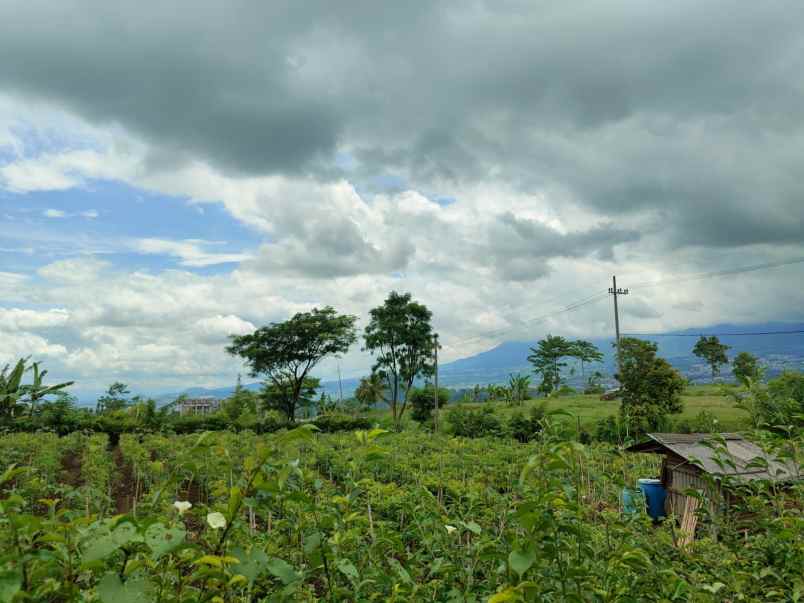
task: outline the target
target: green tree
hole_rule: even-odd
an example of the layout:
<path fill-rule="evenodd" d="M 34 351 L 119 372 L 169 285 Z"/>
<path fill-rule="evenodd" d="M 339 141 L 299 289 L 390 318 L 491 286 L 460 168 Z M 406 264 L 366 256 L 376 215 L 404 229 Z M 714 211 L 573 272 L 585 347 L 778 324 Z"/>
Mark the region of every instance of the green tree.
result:
<path fill-rule="evenodd" d="M 126 409 L 131 402 L 128 397 L 130 393 L 127 385 L 121 382 L 114 382 L 108 388 L 105 393 L 98 398 L 96 405 L 96 414 L 102 414 Z"/>
<path fill-rule="evenodd" d="M 621 415 L 634 432 L 639 433 L 646 428 L 655 429 L 662 425 L 667 415 L 680 413 L 683 409 L 681 394 L 685 386 L 685 380 L 668 362 L 656 355 L 657 348 L 656 344 L 634 338 L 621 338 L 621 372 L 616 376 L 622 387 Z"/>
<path fill-rule="evenodd" d="M 320 387 L 320 379 L 313 377 L 306 377 L 298 388 L 291 380 L 281 381 L 272 380 L 264 382 L 260 395 L 263 412 L 278 411 L 291 421 L 295 420 L 297 409 L 302 408 L 309 409 L 314 405 L 318 388 Z"/>
<path fill-rule="evenodd" d="M 21 358 L 12 368 L 7 363 L 0 372 L 0 416 L 13 417 L 18 406 L 30 405 L 31 415 L 37 402 L 47 395 L 54 394 L 72 385 L 73 381 L 61 383 L 56 385 L 48 386 L 44 385 L 43 380 L 48 371 L 40 370 L 40 362 L 33 362 L 30 366 L 26 366 L 29 358 Z M 33 371 L 33 380 L 31 384 L 23 384 L 23 378 L 28 371 Z"/>
<path fill-rule="evenodd" d="M 722 344 L 716 336 L 701 336 L 694 346 L 693 354 L 706 361 L 710 365 L 712 376 L 712 381 L 720 372 L 720 366 L 728 363 L 728 359 L 726 352 L 729 348 L 729 346 Z"/>
<path fill-rule="evenodd" d="M 54 399 L 43 400 L 36 408 L 36 415 L 41 425 L 56 432 L 61 435 L 68 433 L 74 430 L 80 420 L 80 414 L 76 407 L 77 399 L 73 396 L 64 391 L 57 391 L 54 395 Z"/>
<path fill-rule="evenodd" d="M 386 392 L 386 385 L 382 377 L 376 373 L 372 373 L 371 375 L 361 378 L 358 386 L 355 391 L 355 397 L 364 410 L 369 410 L 376 404 L 384 400 Z"/>
<path fill-rule="evenodd" d="M 530 397 L 530 382 L 531 380 L 529 376 L 520 374 L 510 374 L 508 387 L 510 394 L 511 401 L 519 405 Z"/>
<path fill-rule="evenodd" d="M 290 387 L 283 410 L 290 421 L 295 421 L 295 412 L 311 370 L 324 358 L 345 353 L 356 340 L 355 323 L 357 317 L 349 315 L 338 315 L 331 306 L 320 309 L 315 308 L 310 312 L 298 313 L 287 321 L 262 327 L 252 334 L 231 336 L 232 344 L 226 348 L 229 353 L 243 358 L 249 366 L 252 376 L 266 375 L 278 392 Z"/>
<path fill-rule="evenodd" d="M 585 363 L 600 362 L 603 360 L 603 354 L 595 345 L 588 341 L 582 340 L 576 340 L 569 343 L 570 352 L 568 355 L 577 359 L 580 364 L 582 376 L 585 375 L 584 369 Z"/>
<path fill-rule="evenodd" d="M 434 385 L 428 384 L 422 388 L 413 388 L 409 394 L 410 403 L 413 408 L 411 417 L 416 421 L 420 423 L 424 423 L 429 422 L 432 418 L 432 414 L 435 408 L 435 404 Z M 450 389 L 438 387 L 438 399 L 439 409 L 443 409 L 449 402 L 450 398 Z"/>
<path fill-rule="evenodd" d="M 259 398 L 257 394 L 243 387 L 241 383 L 240 375 L 238 375 L 236 386 L 232 395 L 221 403 L 221 408 L 231 422 L 235 422 L 243 413 L 256 414 Z"/>
<path fill-rule="evenodd" d="M 541 393 L 548 395 L 561 386 L 561 369 L 567 365 L 561 361 L 563 357 L 571 355 L 573 346 L 564 337 L 548 335 L 545 339 L 538 341 L 537 347 L 532 348 L 527 360 L 534 366 L 534 372 L 543 378 L 538 388 Z"/>
<path fill-rule="evenodd" d="M 375 356 L 375 363 L 371 372 L 378 374 L 385 382 L 389 397 L 384 399 L 390 407 L 395 425 L 398 427 L 408 404 L 408 395 L 416 378 L 431 375 L 433 371 L 433 336 L 431 324 L 432 313 L 423 305 L 412 300 L 411 295 L 392 292 L 382 305 L 370 310 L 370 321 L 364 332 L 365 349 Z M 402 403 L 399 395 L 403 394 Z"/>
<path fill-rule="evenodd" d="M 743 385 L 748 386 L 749 381 L 757 381 L 761 376 L 761 369 L 757 357 L 747 352 L 741 352 L 734 357 L 732 363 L 734 377 Z"/>

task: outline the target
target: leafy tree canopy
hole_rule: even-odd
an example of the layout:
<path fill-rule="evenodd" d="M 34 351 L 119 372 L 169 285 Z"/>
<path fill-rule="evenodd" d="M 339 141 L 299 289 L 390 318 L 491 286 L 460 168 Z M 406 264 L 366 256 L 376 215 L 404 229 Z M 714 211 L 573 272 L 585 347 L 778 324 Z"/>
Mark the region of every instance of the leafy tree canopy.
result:
<path fill-rule="evenodd" d="M 730 346 L 722 344 L 716 336 L 701 336 L 694 346 L 693 354 L 706 361 L 710 365 L 713 381 L 720 372 L 720 366 L 728 364 L 728 359 L 726 352 Z"/>
<path fill-rule="evenodd" d="M 734 377 L 741 383 L 747 386 L 749 381 L 757 381 L 761 375 L 761 369 L 757 358 L 753 355 L 747 352 L 741 352 L 735 356 L 732 362 Z"/>
<path fill-rule="evenodd" d="M 370 321 L 364 332 L 365 349 L 375 355 L 375 362 L 372 371 L 385 380 L 390 397 L 386 400 L 391 408 L 394 421 L 398 426 L 407 405 L 409 392 L 416 378 L 431 375 L 434 369 L 433 358 L 433 333 L 431 323 L 432 314 L 427 307 L 414 301 L 409 293 L 403 294 L 392 292 L 383 304 L 370 311 Z M 404 402 L 400 405 L 400 393 L 404 393 Z"/>
<path fill-rule="evenodd" d="M 563 337 L 548 334 L 545 339 L 540 340 L 535 348 L 531 348 L 531 353 L 528 357 L 528 361 L 533 365 L 535 373 L 543 378 L 539 388 L 540 392 L 548 395 L 558 388 L 561 382 L 561 369 L 567 365 L 561 359 L 572 354 L 573 350 L 572 343 Z"/>
<path fill-rule="evenodd" d="M 129 397 L 130 391 L 127 385 L 121 382 L 115 382 L 110 385 L 105 393 L 98 398 L 96 408 L 96 412 L 99 414 L 124 410 L 130 403 Z"/>
<path fill-rule="evenodd" d="M 667 415 L 680 413 L 683 409 L 681 394 L 685 386 L 685 380 L 668 362 L 656 355 L 657 347 L 655 343 L 627 337 L 620 341 L 621 369 L 617 377 L 622 386 L 621 414 L 635 432 L 648 428 L 654 429 L 660 426 Z"/>
<path fill-rule="evenodd" d="M 295 417 L 295 409 L 301 397 L 305 382 L 311 370 L 325 357 L 345 353 L 356 340 L 355 322 L 357 317 L 350 315 L 338 315 L 332 307 L 314 308 L 311 312 L 298 313 L 285 322 L 273 323 L 247 335 L 231 336 L 232 344 L 226 348 L 229 353 L 244 358 L 253 376 L 264 375 L 279 389 L 290 387 L 286 413 L 291 422 Z"/>
<path fill-rule="evenodd" d="M 604 357 L 602 353 L 595 345 L 588 341 L 582 340 L 576 340 L 569 343 L 570 351 L 568 355 L 579 360 L 581 367 L 581 373 L 584 374 L 584 367 L 586 363 L 601 362 Z"/>

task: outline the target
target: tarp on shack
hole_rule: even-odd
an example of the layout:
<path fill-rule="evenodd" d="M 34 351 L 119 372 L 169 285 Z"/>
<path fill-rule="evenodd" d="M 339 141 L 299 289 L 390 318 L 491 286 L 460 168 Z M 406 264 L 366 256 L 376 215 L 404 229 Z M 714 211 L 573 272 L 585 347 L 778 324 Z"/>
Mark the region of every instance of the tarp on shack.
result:
<path fill-rule="evenodd" d="M 744 439 L 741 435 L 733 433 L 710 434 L 704 433 L 679 434 L 674 433 L 650 433 L 648 441 L 631 446 L 627 450 L 631 452 L 666 454 L 672 453 L 709 474 L 717 476 L 730 476 L 740 481 L 764 480 L 779 481 L 794 481 L 802 478 L 801 468 L 792 461 L 778 458 L 765 452 L 757 445 Z M 718 435 L 725 441 L 725 451 L 718 444 L 717 439 Z"/>

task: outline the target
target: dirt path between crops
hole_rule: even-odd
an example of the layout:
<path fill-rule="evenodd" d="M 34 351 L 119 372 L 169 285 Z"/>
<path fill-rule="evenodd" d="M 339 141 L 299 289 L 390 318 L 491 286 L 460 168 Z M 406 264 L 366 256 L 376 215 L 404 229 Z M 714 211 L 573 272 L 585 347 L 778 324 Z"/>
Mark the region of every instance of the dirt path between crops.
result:
<path fill-rule="evenodd" d="M 112 498 L 117 514 L 129 513 L 133 509 L 136 494 L 135 490 L 136 484 L 132 468 L 130 463 L 126 461 L 119 446 L 115 446 L 112 451 L 112 454 L 115 465 L 115 469 L 112 479 L 111 490 Z"/>
<path fill-rule="evenodd" d="M 80 455 L 72 451 L 66 451 L 62 456 L 60 461 L 62 472 L 61 480 L 64 485 L 76 488 L 83 484 L 82 475 L 82 463 Z"/>

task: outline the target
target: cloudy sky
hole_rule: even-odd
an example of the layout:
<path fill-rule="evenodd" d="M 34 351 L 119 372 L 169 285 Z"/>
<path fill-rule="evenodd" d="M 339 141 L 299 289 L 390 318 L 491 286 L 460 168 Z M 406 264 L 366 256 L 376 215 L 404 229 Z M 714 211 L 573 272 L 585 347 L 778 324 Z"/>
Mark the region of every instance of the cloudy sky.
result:
<path fill-rule="evenodd" d="M 599 337 L 613 329 L 609 299 L 540 322 L 531 320 L 606 290 L 612 273 L 632 294 L 622 302 L 624 330 L 663 330 L 712 324 L 804 319 L 804 264 L 652 288 L 634 284 L 804 256 L 804 3 L 797 1 L 547 1 L 339 2 L 61 2 L 0 0 L 0 361 L 31 354 L 58 376 L 77 379 L 79 392 L 93 392 L 118 379 L 148 391 L 233 384 L 240 365 L 223 353 L 226 337 L 325 303 L 362 318 L 392 290 L 409 291 L 432 309 L 447 359 L 467 356 L 504 340 L 534 338 L 548 332 Z M 371 362 L 356 348 L 341 362 L 346 375 L 360 375 Z M 332 361 L 319 374 L 334 376 Z"/>

